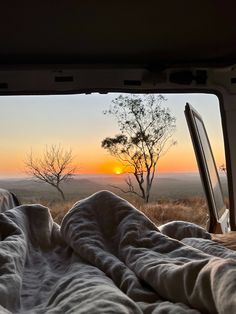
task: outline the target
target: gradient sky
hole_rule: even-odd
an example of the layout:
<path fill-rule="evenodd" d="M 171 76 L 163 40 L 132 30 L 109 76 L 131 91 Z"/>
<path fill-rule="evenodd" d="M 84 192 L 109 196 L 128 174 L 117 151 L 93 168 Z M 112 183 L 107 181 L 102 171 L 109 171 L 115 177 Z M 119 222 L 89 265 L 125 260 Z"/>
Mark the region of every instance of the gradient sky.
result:
<path fill-rule="evenodd" d="M 0 151 L 0 176 L 10 175 L 14 176 L 24 174 L 24 161 L 27 154 L 32 150 L 34 154 L 41 154 L 47 144 L 60 144 L 67 149 L 72 149 L 75 156 L 74 161 L 78 166 L 78 173 L 115 173 L 120 164 L 101 147 L 101 141 L 107 136 L 113 136 L 119 132 L 115 119 L 110 116 L 104 116 L 103 111 L 109 108 L 111 101 L 120 94 L 112 94 L 103 95 L 98 94 L 84 95 L 36 96 L 0 96 Z M 224 150 L 218 99 L 215 95 L 203 94 L 168 94 L 164 96 L 169 100 L 163 104 L 169 107 L 176 120 L 177 128 L 173 138 L 177 140 L 178 144 L 170 149 L 168 153 L 160 159 L 158 166 L 159 172 L 188 172 L 197 171 L 197 166 L 184 114 L 184 107 L 187 101 L 194 106 L 204 119 L 217 165 L 224 163 Z"/>

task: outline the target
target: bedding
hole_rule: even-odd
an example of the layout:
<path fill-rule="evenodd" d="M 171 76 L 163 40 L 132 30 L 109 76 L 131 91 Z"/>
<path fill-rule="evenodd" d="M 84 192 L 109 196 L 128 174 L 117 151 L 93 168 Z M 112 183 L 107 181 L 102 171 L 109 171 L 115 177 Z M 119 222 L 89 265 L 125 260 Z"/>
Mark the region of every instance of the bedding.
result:
<path fill-rule="evenodd" d="M 48 209 L 40 205 L 23 205 L 6 211 L 0 214 L 0 313 L 145 313 L 189 313 L 236 313 L 236 253 L 210 240 L 211 236 L 204 230 L 192 224 L 178 222 L 164 226 L 159 229 L 145 216 L 126 201 L 108 191 L 102 191 L 76 203 L 63 219 L 60 227 L 53 220 Z"/>
<path fill-rule="evenodd" d="M 3 212 L 8 209 L 14 208 L 14 207 L 19 205 L 19 202 L 14 194 L 4 189 L 0 189 L 0 212 Z"/>
<path fill-rule="evenodd" d="M 236 231 L 232 231 L 224 234 L 211 234 L 211 239 L 216 242 L 232 250 L 236 251 Z"/>

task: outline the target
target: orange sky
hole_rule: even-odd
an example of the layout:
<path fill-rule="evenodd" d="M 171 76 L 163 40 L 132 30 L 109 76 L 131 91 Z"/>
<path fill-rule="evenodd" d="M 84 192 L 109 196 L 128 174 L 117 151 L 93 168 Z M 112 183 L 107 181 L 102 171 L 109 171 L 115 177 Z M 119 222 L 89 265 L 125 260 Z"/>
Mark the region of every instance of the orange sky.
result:
<path fill-rule="evenodd" d="M 82 174 L 89 173 L 91 174 L 96 173 L 111 174 L 120 171 L 121 173 L 125 171 L 124 166 L 113 157 L 109 156 L 106 152 L 101 149 L 97 151 L 95 150 L 91 152 L 88 155 L 84 154 L 79 155 L 79 153 L 75 155 L 74 162 L 77 168 L 77 172 Z M 191 146 L 187 146 L 184 150 L 181 145 L 177 145 L 172 147 L 168 153 L 159 160 L 157 167 L 158 171 L 163 172 L 191 172 L 197 170 L 197 166 L 193 150 Z M 14 151 L 10 150 L 10 152 L 6 153 L 1 156 L 1 160 L 0 173 L 11 174 L 18 173 L 16 174 L 24 173 L 25 169 L 24 161 L 26 157 L 25 151 Z M 223 162 L 223 158 L 222 153 L 218 152 L 215 156 L 217 165 L 219 165 Z"/>
<path fill-rule="evenodd" d="M 115 120 L 103 115 L 102 111 L 108 108 L 110 103 L 117 95 L 112 94 L 99 95 L 48 96 L 0 97 L 0 115 L 1 119 L 0 130 L 0 148 L 1 152 L 0 159 L 0 174 L 24 174 L 25 169 L 24 160 L 31 149 L 36 154 L 41 154 L 47 144 L 60 144 L 67 149 L 71 148 L 75 156 L 74 160 L 77 165 L 78 173 L 105 173 L 110 174 L 122 171 L 122 166 L 101 147 L 101 141 L 107 136 L 113 136 L 119 132 Z M 157 167 L 159 172 L 188 172 L 197 171 L 197 167 L 190 137 L 183 112 L 186 101 L 190 102 L 203 115 L 218 166 L 224 162 L 224 155 L 222 134 L 217 127 L 220 123 L 220 118 L 217 98 L 212 95 L 168 95 L 168 106 L 176 117 L 177 129 L 174 137 L 178 143 L 164 156 L 160 160 Z"/>

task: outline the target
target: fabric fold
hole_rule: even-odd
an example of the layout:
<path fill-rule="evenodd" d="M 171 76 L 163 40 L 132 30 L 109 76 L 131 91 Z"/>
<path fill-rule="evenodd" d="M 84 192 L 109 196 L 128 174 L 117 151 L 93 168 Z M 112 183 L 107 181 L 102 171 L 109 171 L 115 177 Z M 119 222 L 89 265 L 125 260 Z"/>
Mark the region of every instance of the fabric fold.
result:
<path fill-rule="evenodd" d="M 157 314 L 168 313 L 234 313 L 236 309 L 235 293 L 236 289 L 236 254 L 211 241 L 207 235 L 195 225 L 186 232 L 184 224 L 179 223 L 180 230 L 176 230 L 176 240 L 164 234 L 148 218 L 126 201 L 110 192 L 102 191 L 76 203 L 63 219 L 61 227 L 54 222 L 48 209 L 40 205 L 23 205 L 0 214 L 0 312 L 5 313 L 143 313 Z"/>

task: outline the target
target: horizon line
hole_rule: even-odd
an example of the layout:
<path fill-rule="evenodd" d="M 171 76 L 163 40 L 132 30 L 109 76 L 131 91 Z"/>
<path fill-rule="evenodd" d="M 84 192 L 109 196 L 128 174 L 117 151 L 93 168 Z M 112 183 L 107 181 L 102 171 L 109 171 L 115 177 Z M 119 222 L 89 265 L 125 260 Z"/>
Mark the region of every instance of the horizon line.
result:
<path fill-rule="evenodd" d="M 117 173 L 75 173 L 77 174 L 73 174 L 72 177 L 81 176 L 108 176 L 121 177 L 127 174 L 128 173 L 115 174 Z M 26 175 L 22 174 L 17 174 L 0 174 L 0 179 L 8 179 L 28 178 L 33 178 L 33 176 Z M 195 171 L 161 171 L 156 173 L 155 176 L 167 174 L 199 174 L 199 171 Z"/>

